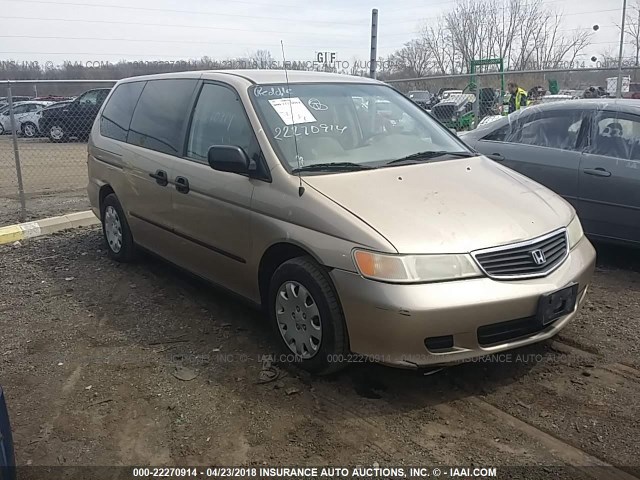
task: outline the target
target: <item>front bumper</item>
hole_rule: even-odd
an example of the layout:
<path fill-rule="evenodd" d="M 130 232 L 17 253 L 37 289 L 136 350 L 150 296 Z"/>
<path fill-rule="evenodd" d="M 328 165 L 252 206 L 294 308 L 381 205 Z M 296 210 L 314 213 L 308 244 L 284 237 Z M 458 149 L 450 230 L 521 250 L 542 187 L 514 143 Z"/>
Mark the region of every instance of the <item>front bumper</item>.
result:
<path fill-rule="evenodd" d="M 523 280 L 498 281 L 486 277 L 460 281 L 410 285 L 387 284 L 366 279 L 355 273 L 337 270 L 331 272 L 343 309 L 349 335 L 351 351 L 382 363 L 411 368 L 451 363 L 504 351 L 540 341 L 555 335 L 576 315 L 586 296 L 586 292 L 595 268 L 595 249 L 584 237 L 575 247 L 561 266 L 546 277 Z M 479 327 L 514 321 L 521 325 L 536 321 L 537 306 L 541 295 L 560 289 L 574 282 L 579 284 L 578 302 L 574 312 L 558 319 L 546 327 L 535 328 L 524 336 L 517 336 L 497 344 L 481 344 L 478 333 Z M 452 347 L 429 350 L 425 343 L 426 339 L 450 336 L 452 340 Z"/>

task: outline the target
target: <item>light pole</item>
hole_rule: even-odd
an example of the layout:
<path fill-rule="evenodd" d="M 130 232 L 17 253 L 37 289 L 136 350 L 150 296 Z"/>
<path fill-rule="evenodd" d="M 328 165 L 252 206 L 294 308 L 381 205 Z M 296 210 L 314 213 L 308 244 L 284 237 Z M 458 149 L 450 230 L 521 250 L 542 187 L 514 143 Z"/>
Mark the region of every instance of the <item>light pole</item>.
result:
<path fill-rule="evenodd" d="M 624 36 L 625 30 L 626 12 L 627 0 L 623 0 L 621 31 L 620 45 L 619 56 L 618 75 L 617 82 L 616 97 L 621 99 L 622 95 L 622 65 L 624 46 Z"/>

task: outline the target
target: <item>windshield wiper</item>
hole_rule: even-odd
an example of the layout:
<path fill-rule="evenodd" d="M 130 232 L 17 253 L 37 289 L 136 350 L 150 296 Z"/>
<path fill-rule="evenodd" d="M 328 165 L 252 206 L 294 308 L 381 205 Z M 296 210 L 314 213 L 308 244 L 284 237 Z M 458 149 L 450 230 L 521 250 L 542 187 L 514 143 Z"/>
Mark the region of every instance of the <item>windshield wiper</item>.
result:
<path fill-rule="evenodd" d="M 293 169 L 293 173 L 303 172 L 322 171 L 345 171 L 368 170 L 374 168 L 370 166 L 349 162 L 337 162 L 333 163 L 323 163 L 313 164 Z"/>
<path fill-rule="evenodd" d="M 429 160 L 449 155 L 452 156 L 464 158 L 474 157 L 475 155 L 469 152 L 460 152 L 438 151 L 425 151 L 423 152 L 419 152 L 394 160 L 387 162 L 386 165 L 390 165 L 399 163 L 407 161 L 420 161 Z"/>

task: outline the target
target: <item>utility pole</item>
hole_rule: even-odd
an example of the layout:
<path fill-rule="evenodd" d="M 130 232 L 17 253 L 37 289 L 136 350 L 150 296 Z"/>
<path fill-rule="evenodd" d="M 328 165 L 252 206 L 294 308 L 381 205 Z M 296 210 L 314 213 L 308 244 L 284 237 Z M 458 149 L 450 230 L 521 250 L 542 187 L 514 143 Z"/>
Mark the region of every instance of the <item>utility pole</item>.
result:
<path fill-rule="evenodd" d="M 370 78 L 376 79 L 377 61 L 377 47 L 378 25 L 378 12 L 377 8 L 372 10 L 371 31 L 371 41 L 370 64 Z"/>
<path fill-rule="evenodd" d="M 617 82 L 616 97 L 621 99 L 622 95 L 622 67 L 624 47 L 624 40 L 625 28 L 626 14 L 627 0 L 623 0 L 622 18 L 621 29 L 621 33 L 619 55 L 618 75 Z"/>

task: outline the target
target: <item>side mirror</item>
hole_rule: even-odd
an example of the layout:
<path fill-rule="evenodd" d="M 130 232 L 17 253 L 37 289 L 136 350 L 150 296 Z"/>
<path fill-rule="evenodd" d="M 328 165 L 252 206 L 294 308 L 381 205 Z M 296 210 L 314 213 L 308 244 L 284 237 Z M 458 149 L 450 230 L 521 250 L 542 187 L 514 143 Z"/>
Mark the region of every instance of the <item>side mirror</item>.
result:
<path fill-rule="evenodd" d="M 250 160 L 242 147 L 227 145 L 212 145 L 208 151 L 208 163 L 214 170 L 234 173 L 248 175 L 250 168 Z"/>

